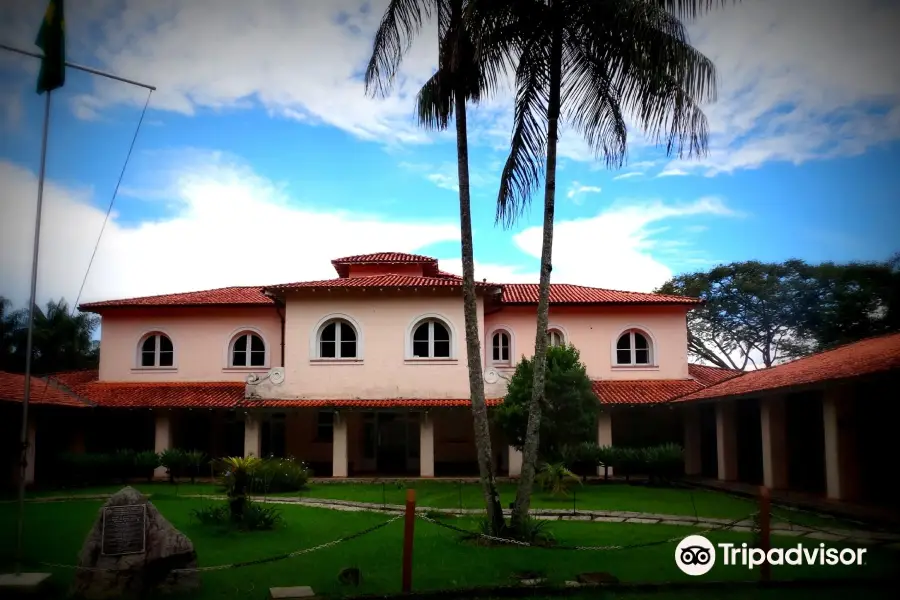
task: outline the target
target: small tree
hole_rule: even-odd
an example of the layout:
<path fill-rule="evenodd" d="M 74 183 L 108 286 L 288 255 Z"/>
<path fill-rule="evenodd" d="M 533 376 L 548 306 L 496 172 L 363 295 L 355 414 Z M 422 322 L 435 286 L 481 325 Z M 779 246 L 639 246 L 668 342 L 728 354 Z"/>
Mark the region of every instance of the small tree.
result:
<path fill-rule="evenodd" d="M 580 359 L 580 353 L 573 345 L 547 348 L 547 376 L 541 408 L 542 413 L 538 459 L 552 464 L 563 461 L 567 447 L 586 442 L 596 440 L 596 431 L 598 401 L 592 390 L 591 382 Z M 494 411 L 494 421 L 514 447 L 521 450 L 524 444 L 528 419 L 528 410 L 532 392 L 534 361 L 530 358 L 522 358 L 511 378 L 504 402 Z"/>

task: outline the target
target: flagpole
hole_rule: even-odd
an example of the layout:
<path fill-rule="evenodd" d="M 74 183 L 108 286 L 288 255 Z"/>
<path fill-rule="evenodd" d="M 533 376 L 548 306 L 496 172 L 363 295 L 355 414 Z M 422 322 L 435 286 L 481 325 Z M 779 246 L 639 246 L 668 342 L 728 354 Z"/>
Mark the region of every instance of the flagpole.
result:
<path fill-rule="evenodd" d="M 23 547 L 25 490 L 29 443 L 28 436 L 28 412 L 31 390 L 31 376 L 33 348 L 33 329 L 39 255 L 42 208 L 51 100 L 52 93 L 49 89 L 46 93 L 39 174 L 30 288 L 26 345 L 24 392 L 20 441 L 21 445 L 21 457 L 18 487 L 18 513 L 15 570 L 17 576 L 21 573 L 21 563 Z"/>

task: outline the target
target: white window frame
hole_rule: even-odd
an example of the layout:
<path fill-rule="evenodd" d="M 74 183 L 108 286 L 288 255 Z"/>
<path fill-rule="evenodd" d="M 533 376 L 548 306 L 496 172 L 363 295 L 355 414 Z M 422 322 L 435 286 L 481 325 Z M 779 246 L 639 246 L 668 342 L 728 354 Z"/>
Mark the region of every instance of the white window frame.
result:
<path fill-rule="evenodd" d="M 270 346 L 266 338 L 258 328 L 248 327 L 241 327 L 232 332 L 229 336 L 229 340 L 226 349 L 226 369 L 249 370 L 270 369 Z M 264 361 L 263 365 L 234 365 L 234 346 L 237 340 L 252 335 L 256 335 L 262 341 L 264 348 Z M 251 340 L 248 339 L 247 353 L 249 363 L 250 356 Z"/>
<path fill-rule="evenodd" d="M 511 366 L 513 362 L 515 340 L 511 328 L 505 325 L 498 325 L 491 330 L 486 346 L 487 352 L 487 360 L 488 364 L 500 366 Z M 508 354 L 509 358 L 506 360 L 494 360 L 493 356 L 494 344 L 494 337 L 498 334 L 503 334 L 507 336 L 508 346 Z"/>
<path fill-rule="evenodd" d="M 656 351 L 657 345 L 655 338 L 647 328 L 639 325 L 632 325 L 622 329 L 613 337 L 611 345 L 611 362 L 614 367 L 637 369 L 649 369 L 657 368 L 657 355 Z M 634 340 L 634 333 L 640 333 L 648 341 L 648 363 L 635 363 L 636 351 Z M 620 363 L 618 360 L 618 341 L 625 335 L 629 335 L 631 363 Z"/>
<path fill-rule="evenodd" d="M 565 329 L 560 326 L 556 324 L 550 323 L 547 328 L 548 338 L 548 347 L 552 347 L 552 333 L 555 332 L 559 334 L 560 340 L 560 346 L 564 346 L 568 344 L 568 335 Z"/>
<path fill-rule="evenodd" d="M 177 370 L 177 351 L 172 336 L 166 331 L 159 329 L 153 329 L 145 332 L 140 336 L 136 347 L 135 366 L 135 370 Z M 172 345 L 172 366 L 160 366 L 160 336 L 164 336 L 169 340 Z M 143 366 L 143 344 L 152 337 L 155 337 L 154 361 L 154 365 L 150 366 Z"/>
<path fill-rule="evenodd" d="M 416 362 L 430 362 L 453 361 L 457 361 L 457 335 L 450 319 L 443 315 L 434 313 L 430 313 L 421 315 L 412 320 L 406 331 L 405 348 L 405 356 L 407 361 Z M 413 337 L 417 329 L 425 322 L 439 322 L 448 331 L 449 337 L 449 357 L 417 357 L 413 355 Z M 433 327 L 429 327 L 429 355 L 433 355 L 434 351 L 434 342 Z"/>
<path fill-rule="evenodd" d="M 321 363 L 358 363 L 363 360 L 364 340 L 363 329 L 358 321 L 348 314 L 340 313 L 331 313 L 321 318 L 311 330 L 309 352 L 310 360 Z M 343 321 L 354 329 L 356 336 L 356 356 L 347 358 L 333 357 L 322 357 L 320 344 L 322 332 L 328 324 Z M 336 330 L 336 344 L 340 342 L 340 328 Z"/>

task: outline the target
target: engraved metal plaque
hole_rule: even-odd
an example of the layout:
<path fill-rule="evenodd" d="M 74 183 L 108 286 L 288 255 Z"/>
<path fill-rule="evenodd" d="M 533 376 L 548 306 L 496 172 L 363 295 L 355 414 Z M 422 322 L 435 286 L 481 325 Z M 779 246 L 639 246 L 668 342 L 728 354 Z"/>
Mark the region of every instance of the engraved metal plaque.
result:
<path fill-rule="evenodd" d="M 103 515 L 101 549 L 102 555 L 122 555 L 144 553 L 146 540 L 146 504 L 119 506 L 104 508 Z"/>

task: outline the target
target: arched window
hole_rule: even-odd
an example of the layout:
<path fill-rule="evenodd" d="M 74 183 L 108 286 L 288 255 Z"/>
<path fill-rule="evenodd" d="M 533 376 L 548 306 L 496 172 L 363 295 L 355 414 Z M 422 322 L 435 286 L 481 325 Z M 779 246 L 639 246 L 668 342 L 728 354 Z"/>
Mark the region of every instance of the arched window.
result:
<path fill-rule="evenodd" d="M 318 334 L 317 345 L 318 358 L 329 359 L 353 359 L 358 358 L 358 338 L 356 330 L 348 321 L 341 319 L 335 319 L 322 326 Z"/>
<path fill-rule="evenodd" d="M 552 347 L 557 346 L 561 346 L 565 344 L 565 338 L 561 330 L 554 328 L 550 328 L 552 329 L 548 329 L 548 345 Z"/>
<path fill-rule="evenodd" d="M 509 364 L 511 359 L 511 339 L 509 333 L 503 330 L 499 330 L 494 333 L 492 337 L 492 351 L 491 358 L 493 363 L 504 364 Z"/>
<path fill-rule="evenodd" d="M 640 331 L 636 330 L 630 330 L 623 333 L 618 339 L 616 345 L 616 356 L 615 360 L 617 365 L 648 365 L 652 364 L 651 346 L 647 335 Z"/>
<path fill-rule="evenodd" d="M 266 364 L 266 348 L 263 339 L 257 334 L 250 332 L 242 332 L 233 339 L 230 350 L 230 361 L 229 366 L 234 367 L 264 367 Z"/>
<path fill-rule="evenodd" d="M 140 348 L 140 367 L 170 367 L 174 366 L 174 347 L 169 337 L 162 333 L 150 333 L 142 340 Z"/>
<path fill-rule="evenodd" d="M 450 331 L 446 324 L 437 319 L 426 319 L 418 324 L 413 331 L 412 340 L 412 357 L 417 358 L 442 358 L 449 359 L 451 355 L 451 340 Z"/>

